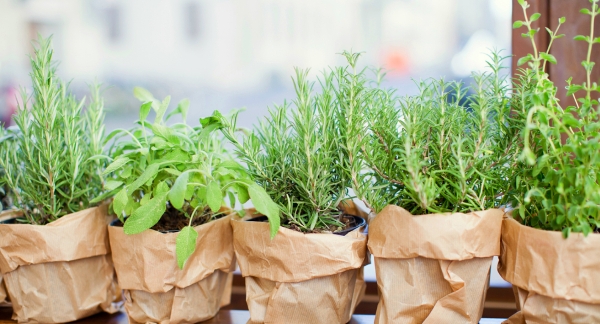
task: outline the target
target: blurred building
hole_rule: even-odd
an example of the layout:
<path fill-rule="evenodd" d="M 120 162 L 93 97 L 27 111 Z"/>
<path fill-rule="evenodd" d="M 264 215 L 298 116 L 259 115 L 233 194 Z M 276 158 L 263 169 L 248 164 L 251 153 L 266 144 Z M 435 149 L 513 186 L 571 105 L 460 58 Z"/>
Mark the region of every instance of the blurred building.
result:
<path fill-rule="evenodd" d="M 16 83 L 27 84 L 28 59 L 26 55 L 31 52 L 30 42 L 38 33 L 47 36 L 53 33 L 56 56 L 60 61 L 60 74 L 68 79 L 89 82 L 95 79 L 114 85 L 128 93 L 133 85 L 161 88 L 184 95 L 199 89 L 210 89 L 223 94 L 267 92 L 288 85 L 294 66 L 311 67 L 315 73 L 331 65 L 343 63 L 343 57 L 335 54 L 345 50 L 364 51 L 363 64 L 388 67 L 391 81 L 405 82 L 412 77 L 440 76 L 463 77 L 482 60 L 480 55 L 488 47 L 509 48 L 511 0 L 195 0 L 0 0 L 0 87 Z"/>

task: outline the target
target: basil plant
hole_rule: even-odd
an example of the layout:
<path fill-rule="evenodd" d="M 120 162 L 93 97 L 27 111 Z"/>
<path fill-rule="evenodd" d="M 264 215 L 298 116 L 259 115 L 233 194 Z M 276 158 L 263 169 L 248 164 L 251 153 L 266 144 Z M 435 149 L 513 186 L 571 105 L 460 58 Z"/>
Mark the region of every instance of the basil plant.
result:
<path fill-rule="evenodd" d="M 110 191 L 105 196 L 114 196 L 111 208 L 124 224 L 124 233 L 129 234 L 137 234 L 154 227 L 161 220 L 171 226 L 183 223 L 182 228 L 170 228 L 166 230 L 180 230 L 175 243 L 178 265 L 181 269 L 194 251 L 198 234 L 192 225 L 206 223 L 224 214 L 219 212 L 227 196 L 232 208 L 238 201 L 243 204 L 256 194 L 266 196 L 264 190 L 253 182 L 243 167 L 231 158 L 216 135 L 216 126 L 208 126 L 206 121 L 194 128 L 185 122 L 189 104 L 187 99 L 182 100 L 172 112 L 166 114 L 170 101 L 169 95 L 162 102 L 154 98 L 149 91 L 137 87 L 134 91 L 135 96 L 143 102 L 139 111 L 139 119 L 132 130 L 118 129 L 109 134 L 108 141 L 112 141 L 109 151 L 111 162 L 104 171 L 105 175 L 113 175 L 106 185 Z M 167 126 L 166 122 L 174 115 L 180 115 L 183 122 Z M 152 109 L 155 114 L 153 123 L 147 120 Z M 101 200 L 106 197 L 100 197 L 96 200 Z"/>

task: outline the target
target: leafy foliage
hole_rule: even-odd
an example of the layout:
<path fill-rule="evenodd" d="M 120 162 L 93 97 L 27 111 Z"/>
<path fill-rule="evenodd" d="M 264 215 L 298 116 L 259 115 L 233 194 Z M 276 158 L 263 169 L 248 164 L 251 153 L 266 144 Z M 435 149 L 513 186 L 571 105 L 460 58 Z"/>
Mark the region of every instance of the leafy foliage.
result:
<path fill-rule="evenodd" d="M 565 21 L 564 17 L 560 18 L 556 31 L 547 30 L 550 35 L 549 48 L 544 52 L 539 52 L 535 44 L 535 37 L 537 30 L 532 28 L 532 22 L 539 14 L 527 15 L 528 2 L 521 0 L 519 2 L 525 14 L 525 20 L 516 22 L 514 27 L 518 28 L 524 26 L 527 30 L 523 37 L 529 38 L 533 45 L 533 52 L 519 60 L 519 64 L 527 63 L 527 67 L 520 70 L 516 84 L 513 104 L 514 118 L 510 121 L 513 128 L 521 130 L 514 139 L 520 143 L 511 164 L 513 172 L 510 179 L 510 189 L 506 198 L 516 209 L 514 214 L 523 224 L 546 230 L 562 231 L 566 238 L 570 232 L 582 232 L 586 235 L 600 228 L 600 119 L 598 112 L 598 95 L 600 88 L 590 77 L 595 63 L 591 60 L 592 46 L 600 42 L 600 38 L 593 35 L 595 18 L 600 12 L 597 0 L 592 0 L 590 9 L 585 8 L 580 11 L 591 18 L 590 36 L 576 35 L 575 40 L 586 42 L 588 46 L 587 58 L 581 63 L 586 72 L 586 80 L 581 84 L 573 84 L 571 79 L 567 80 L 567 94 L 575 99 L 576 106 L 563 107 L 556 95 L 557 89 L 546 73 L 546 63 L 556 64 L 556 59 L 549 53 L 554 40 L 563 37 L 558 30 Z"/>
<path fill-rule="evenodd" d="M 351 198 L 347 189 L 353 187 L 360 198 L 365 192 L 362 170 L 363 166 L 360 149 L 364 140 L 360 136 L 364 129 L 361 112 L 369 105 L 372 89 L 367 86 L 366 70 L 357 70 L 356 64 L 359 54 L 343 52 L 349 63 L 347 67 L 339 67 L 325 71 L 319 79 L 320 93 L 313 92 L 314 83 L 308 81 L 308 70 L 297 69 L 293 82 L 296 94 L 293 105 L 287 102 L 270 109 L 269 114 L 255 129 L 254 133 L 247 134 L 241 139 L 237 138 L 236 114 L 229 120 L 216 111 L 212 123 L 220 127 L 225 135 L 235 146 L 239 157 L 245 162 L 252 177 L 256 182 L 255 188 L 265 187 L 268 196 L 253 197 L 252 201 L 257 206 L 262 205 L 263 209 L 272 210 L 272 215 L 268 215 L 272 231 L 277 229 L 281 224 L 307 232 L 318 231 L 333 231 L 341 226 L 339 205 L 345 199 Z M 269 195 L 275 203 L 267 202 Z"/>
<path fill-rule="evenodd" d="M 161 101 L 155 99 L 149 91 L 138 87 L 133 92 L 143 103 L 140 108 L 140 115 L 135 127 L 131 130 L 117 129 L 108 136 L 108 140 L 114 140 L 110 149 L 112 161 L 103 173 L 113 175 L 112 180 L 107 182 L 111 189 L 104 197 L 114 196 L 112 209 L 124 223 L 124 231 L 128 234 L 136 234 L 153 227 L 164 217 L 178 218 L 183 217 L 187 218 L 188 226 L 172 230 L 180 230 L 176 242 L 176 250 L 179 267 L 182 268 L 195 249 L 197 234 L 192 225 L 195 218 L 207 222 L 218 216 L 225 197 L 229 195 L 229 202 L 234 205 L 238 199 L 243 203 L 248 200 L 248 192 L 254 185 L 243 168 L 231 158 L 216 135 L 216 127 L 209 125 L 205 122 L 203 126 L 191 127 L 185 122 L 189 103 L 186 99 L 181 101 L 175 109 L 165 117 L 170 101 L 170 96 Z M 167 126 L 166 122 L 172 115 L 182 115 L 183 122 Z M 156 117 L 151 124 L 147 119 L 152 108 Z"/>
<path fill-rule="evenodd" d="M 105 166 L 102 160 L 95 158 L 103 152 L 104 120 L 103 105 L 98 86 L 92 86 L 92 95 L 90 103 L 84 108 L 85 99 L 78 101 L 69 91 L 68 86 L 57 78 L 55 65 L 52 59 L 51 39 L 40 38 L 31 62 L 32 68 L 31 76 L 33 85 L 33 95 L 28 99 L 26 91 L 22 90 L 22 104 L 14 117 L 17 127 L 9 129 L 0 141 L 0 167 L 4 169 L 1 182 L 6 184 L 14 196 L 14 205 L 23 211 L 24 217 L 21 221 L 33 224 L 43 225 L 53 221 L 64 215 L 90 207 L 92 198 L 99 196 L 104 191 L 101 171 Z"/>
<path fill-rule="evenodd" d="M 416 215 L 420 214 L 482 210 L 498 206 L 504 187 L 505 161 L 511 145 L 506 136 L 510 131 L 505 125 L 510 111 L 508 89 L 501 74 L 503 57 L 493 52 L 488 63 L 490 71 L 473 75 L 474 84 L 470 89 L 460 83 L 431 80 L 419 82 L 419 95 L 398 98 L 393 91 L 380 89 L 374 94 L 373 103 L 365 114 L 369 127 L 369 142 L 363 148 L 367 162 L 371 170 L 374 192 L 369 198 L 375 210 L 379 211 L 388 204 L 394 204 L 404 208 Z"/>

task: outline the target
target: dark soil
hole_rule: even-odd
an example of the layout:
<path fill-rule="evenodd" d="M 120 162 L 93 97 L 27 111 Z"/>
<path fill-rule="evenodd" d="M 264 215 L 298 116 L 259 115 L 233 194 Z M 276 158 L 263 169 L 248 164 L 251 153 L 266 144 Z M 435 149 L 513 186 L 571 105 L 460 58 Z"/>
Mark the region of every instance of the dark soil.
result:
<path fill-rule="evenodd" d="M 163 233 L 172 232 L 177 232 L 189 225 L 189 219 L 180 211 L 168 204 L 167 209 L 157 224 L 150 228 Z M 210 209 L 207 208 L 203 211 L 197 211 L 191 225 L 194 227 L 207 223 L 213 218 L 213 214 Z M 216 214 L 214 218 L 219 218 L 223 216 L 222 214 Z M 119 222 L 118 226 L 123 226 L 123 224 Z M 189 215 L 193 210 L 191 208 Z"/>
<path fill-rule="evenodd" d="M 319 229 L 315 229 L 311 231 L 303 231 L 298 225 L 294 224 L 283 224 L 284 227 L 300 232 L 307 233 L 331 233 L 343 231 L 357 226 L 356 220 L 350 215 L 346 214 L 342 214 L 339 218 L 340 222 L 344 223 L 344 226 L 339 226 L 331 225 L 326 229 L 321 228 Z"/>

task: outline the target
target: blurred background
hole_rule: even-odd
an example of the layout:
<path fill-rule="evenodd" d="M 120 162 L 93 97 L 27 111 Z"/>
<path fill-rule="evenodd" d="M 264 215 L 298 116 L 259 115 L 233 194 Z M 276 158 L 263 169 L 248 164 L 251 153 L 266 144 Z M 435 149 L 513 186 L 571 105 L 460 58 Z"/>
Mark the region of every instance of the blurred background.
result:
<path fill-rule="evenodd" d="M 16 109 L 19 87 L 30 88 L 28 55 L 32 54 L 32 41 L 39 34 L 46 37 L 52 34 L 59 75 L 65 80 L 71 80 L 71 88 L 80 98 L 88 94 L 88 85 L 96 81 L 104 85 L 107 129 L 129 128 L 138 116 L 139 103 L 132 95 L 134 85 L 150 89 L 157 99 L 172 94 L 172 103 L 188 97 L 191 102 L 188 121 L 196 126 L 198 118 L 209 115 L 216 109 L 226 112 L 243 106 L 248 110 L 239 117 L 241 126 L 250 127 L 267 112 L 268 106 L 294 98 L 291 77 L 294 67 L 311 68 L 313 78 L 326 67 L 346 63 L 340 54 L 344 49 L 363 53 L 362 64 L 385 68 L 388 72 L 386 85 L 397 88 L 399 94 L 411 94 L 417 91 L 412 80 L 433 77 L 468 80 L 471 71 L 485 68 L 486 53 L 493 49 L 503 49 L 505 55 L 511 55 L 511 0 L 141 0 L 0 0 L 0 119 L 9 122 L 11 113 Z M 497 274 L 494 264 L 491 281 L 492 286 L 508 286 Z M 367 280 L 375 280 L 374 268 L 370 266 L 366 270 Z"/>
<path fill-rule="evenodd" d="M 86 95 L 88 85 L 95 81 L 103 83 L 107 114 L 107 128 L 129 127 L 136 118 L 139 104 L 132 94 L 133 86 L 143 86 L 160 98 L 170 94 L 175 102 L 186 97 L 191 100 L 189 122 L 218 109 L 224 111 L 244 107 L 248 108 L 239 122 L 248 128 L 265 114 L 268 106 L 293 97 L 291 78 L 294 67 L 311 68 L 313 76 L 327 67 L 344 63 L 343 56 L 336 54 L 346 50 L 364 53 L 361 64 L 385 68 L 388 72 L 387 85 L 397 88 L 400 95 L 416 92 L 412 79 L 443 76 L 447 79 L 463 79 L 484 66 L 487 52 L 493 48 L 504 49 L 506 55 L 510 55 L 511 19 L 512 1 L 506 0 L 168 0 L 0 0 L 0 118 L 7 122 L 16 106 L 15 96 L 20 86 L 29 87 L 29 56 L 32 52 L 31 40 L 37 37 L 53 35 L 55 58 L 60 61 L 59 74 L 64 80 L 72 80 L 71 89 L 81 97 Z"/>

